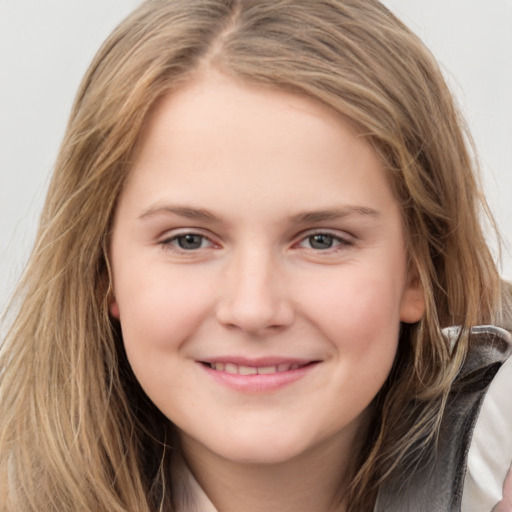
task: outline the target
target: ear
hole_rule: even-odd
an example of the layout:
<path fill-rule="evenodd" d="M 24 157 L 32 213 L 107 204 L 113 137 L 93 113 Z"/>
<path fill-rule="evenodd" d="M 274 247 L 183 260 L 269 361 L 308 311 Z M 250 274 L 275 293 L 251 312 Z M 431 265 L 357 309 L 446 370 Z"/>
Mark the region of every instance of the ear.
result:
<path fill-rule="evenodd" d="M 406 281 L 400 305 L 400 321 L 407 323 L 415 323 L 422 319 L 425 312 L 425 299 L 423 286 L 416 268 L 411 265 L 407 273 Z"/>
<path fill-rule="evenodd" d="M 114 293 L 111 291 L 109 295 L 108 301 L 109 311 L 112 316 L 118 320 L 120 319 L 120 313 L 118 304 L 115 297 Z"/>

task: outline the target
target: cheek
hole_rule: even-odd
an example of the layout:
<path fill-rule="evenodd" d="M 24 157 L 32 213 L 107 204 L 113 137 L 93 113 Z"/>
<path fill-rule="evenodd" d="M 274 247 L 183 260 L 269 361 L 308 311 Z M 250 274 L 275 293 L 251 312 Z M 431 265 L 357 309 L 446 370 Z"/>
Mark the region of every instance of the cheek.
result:
<path fill-rule="evenodd" d="M 353 394 L 346 399 L 352 400 L 356 410 L 360 403 L 367 403 L 372 399 L 386 380 L 396 355 L 400 326 L 399 310 L 400 300 L 400 283 L 384 275 L 371 275 L 367 272 L 359 272 L 354 268 L 335 279 L 330 279 L 319 289 L 307 295 L 307 304 L 303 302 L 303 309 L 324 339 L 328 340 L 336 356 L 336 373 L 340 389 L 351 389 Z"/>
<path fill-rule="evenodd" d="M 212 295 L 208 288 L 208 283 L 200 277 L 186 271 L 172 272 L 170 267 L 159 269 L 157 265 L 147 266 L 148 270 L 131 273 L 123 279 L 119 279 L 119 285 L 116 289 L 116 297 L 120 313 L 120 320 L 126 352 L 134 361 L 140 358 L 157 358 L 164 352 L 172 352 L 178 350 L 182 345 L 202 323 L 212 310 Z"/>
<path fill-rule="evenodd" d="M 329 361 L 331 370 L 326 381 L 319 381 L 319 388 L 323 391 L 317 396 L 319 414 L 324 415 L 323 428 L 336 430 L 342 425 L 359 417 L 372 401 L 386 381 L 394 361 L 397 349 L 400 325 L 399 315 L 400 283 L 389 278 L 384 274 L 376 275 L 375 270 L 372 275 L 354 266 L 346 272 L 339 271 L 337 277 L 331 276 L 316 281 L 315 286 L 308 289 L 302 288 L 300 308 L 302 313 L 314 327 L 320 338 L 329 344 L 331 357 Z"/>
<path fill-rule="evenodd" d="M 400 283 L 383 275 L 373 275 L 357 269 L 348 269 L 348 271 L 327 280 L 322 285 L 317 280 L 316 287 L 301 295 L 307 298 L 307 304 L 304 308 L 322 329 L 328 331 L 331 339 L 346 338 L 348 344 L 352 341 L 362 348 L 374 338 L 398 333 L 400 322 Z"/>
<path fill-rule="evenodd" d="M 191 276 L 186 277 L 172 274 L 168 268 L 162 271 L 131 272 L 130 278 L 123 281 L 116 291 L 120 314 L 120 321 L 124 345 L 129 363 L 138 381 L 146 393 L 159 408 L 168 413 L 170 389 L 173 397 L 188 396 L 186 386 L 188 381 L 183 374 L 183 366 L 181 362 L 187 343 L 200 329 L 211 310 L 211 295 L 203 284 Z"/>

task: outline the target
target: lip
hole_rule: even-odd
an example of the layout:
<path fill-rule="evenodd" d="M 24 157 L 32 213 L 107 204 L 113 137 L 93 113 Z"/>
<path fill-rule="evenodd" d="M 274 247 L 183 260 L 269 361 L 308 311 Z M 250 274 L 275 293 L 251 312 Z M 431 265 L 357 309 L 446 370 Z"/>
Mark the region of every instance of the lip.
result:
<path fill-rule="evenodd" d="M 282 364 L 288 364 L 292 365 L 297 364 L 302 366 L 316 361 L 311 359 L 297 358 L 290 357 L 272 356 L 254 358 L 250 358 L 241 356 L 220 356 L 216 357 L 207 357 L 199 362 L 233 364 L 240 366 L 250 366 L 254 367 L 275 366 Z"/>
<path fill-rule="evenodd" d="M 251 358 L 227 356 L 228 357 L 218 357 L 208 358 L 197 362 L 202 369 L 212 378 L 217 382 L 234 390 L 247 393 L 260 393 L 274 391 L 278 390 L 299 380 L 307 376 L 321 361 L 294 358 L 272 357 L 267 357 L 252 359 Z M 262 368 L 275 367 L 286 365 L 294 367 L 286 370 L 280 370 L 273 373 L 255 374 L 245 375 L 237 373 L 229 373 L 224 370 L 215 369 L 210 366 L 218 364 L 224 365 L 228 364 L 253 368 Z"/>

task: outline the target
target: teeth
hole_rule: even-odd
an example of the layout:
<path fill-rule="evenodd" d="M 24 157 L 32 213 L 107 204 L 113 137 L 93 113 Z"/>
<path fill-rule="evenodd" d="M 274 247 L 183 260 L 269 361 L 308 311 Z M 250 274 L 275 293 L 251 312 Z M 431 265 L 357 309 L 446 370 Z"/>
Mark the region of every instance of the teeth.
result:
<path fill-rule="evenodd" d="M 255 367 L 243 366 L 239 366 L 238 369 L 239 374 L 244 375 L 254 375 L 258 373 L 258 369 Z"/>
<path fill-rule="evenodd" d="M 260 374 L 271 374 L 276 373 L 277 369 L 276 370 L 276 366 L 271 366 L 267 367 L 261 367 L 257 368 L 257 373 Z"/>
<path fill-rule="evenodd" d="M 227 363 L 225 366 L 225 371 L 230 374 L 238 374 L 238 366 L 234 364 L 230 363 Z"/>
<path fill-rule="evenodd" d="M 257 367 L 238 365 L 231 363 L 209 363 L 211 368 L 218 371 L 223 371 L 229 374 L 252 375 L 260 374 L 261 375 L 266 375 L 280 372 L 284 372 L 297 369 L 302 366 L 299 364 L 295 364 L 283 363 L 276 366 Z"/>

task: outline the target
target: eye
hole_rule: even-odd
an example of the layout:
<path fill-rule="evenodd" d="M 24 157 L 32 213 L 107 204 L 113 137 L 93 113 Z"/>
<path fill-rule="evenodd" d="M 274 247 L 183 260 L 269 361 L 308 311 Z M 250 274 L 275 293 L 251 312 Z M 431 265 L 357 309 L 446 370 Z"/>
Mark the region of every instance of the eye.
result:
<path fill-rule="evenodd" d="M 310 235 L 307 239 L 308 243 L 312 249 L 323 250 L 332 248 L 337 241 L 332 235 L 319 233 L 321 234 Z"/>
<path fill-rule="evenodd" d="M 187 234 L 176 237 L 175 240 L 176 244 L 182 249 L 187 250 L 193 250 L 201 248 L 205 239 L 203 236 L 195 234 Z"/>
<path fill-rule="evenodd" d="M 195 233 L 184 233 L 172 237 L 165 240 L 160 243 L 165 246 L 176 250 L 189 251 L 193 251 L 213 246 L 213 244 L 208 238 L 203 235 Z"/>
<path fill-rule="evenodd" d="M 300 241 L 299 247 L 303 248 L 312 249 L 316 251 L 327 251 L 331 249 L 334 249 L 340 246 L 348 246 L 353 244 L 349 239 L 326 232 L 319 232 L 311 234 Z"/>

